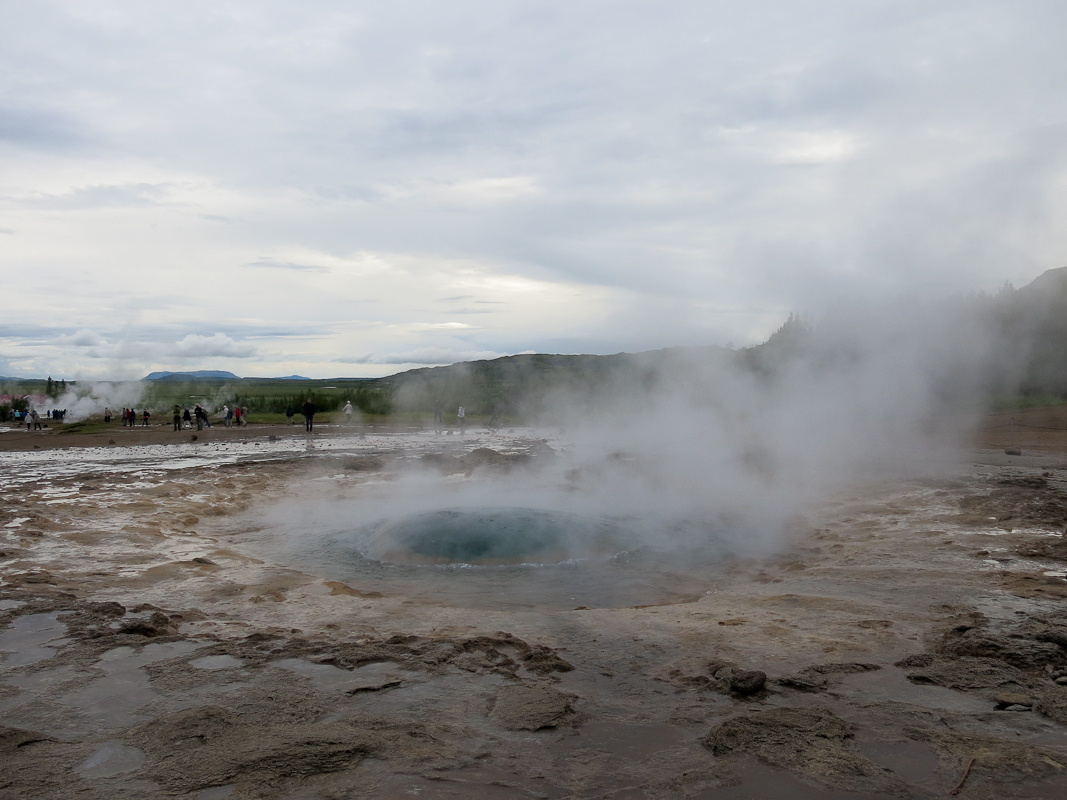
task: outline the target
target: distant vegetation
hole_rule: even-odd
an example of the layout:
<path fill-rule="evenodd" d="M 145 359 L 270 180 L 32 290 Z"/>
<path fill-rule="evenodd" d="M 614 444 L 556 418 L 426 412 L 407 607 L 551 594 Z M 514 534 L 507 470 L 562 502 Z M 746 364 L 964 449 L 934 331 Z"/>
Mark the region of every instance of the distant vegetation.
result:
<path fill-rule="evenodd" d="M 219 409 L 225 404 L 231 407 L 237 405 L 248 409 L 249 414 L 283 414 L 290 407 L 299 415 L 304 402 L 309 398 L 321 412 L 339 411 L 349 400 L 363 414 L 374 416 L 386 416 L 393 412 L 391 388 L 374 379 L 334 379 L 330 380 L 252 379 L 232 380 L 206 379 L 184 382 L 170 380 L 146 383 L 143 401 L 151 409 L 168 410 L 175 404 L 184 407 L 199 403 L 213 409 Z"/>
<path fill-rule="evenodd" d="M 818 328 L 811 322 L 793 314 L 764 344 L 737 350 L 713 346 L 671 348 L 634 354 L 596 355 L 529 354 L 408 371 L 384 378 L 312 380 L 296 378 L 270 379 L 168 375 L 162 380 L 143 381 L 139 408 L 148 407 L 157 423 L 167 418 L 174 404 L 190 408 L 198 402 L 215 412 L 225 404 L 246 407 L 254 422 L 257 416 L 279 419 L 289 406 L 298 414 L 309 396 L 321 413 L 338 412 L 349 400 L 365 419 L 427 419 L 438 409 L 446 422 L 454 421 L 457 408 L 463 404 L 469 416 L 515 423 L 554 414 L 563 399 L 591 407 L 607 398 L 640 397 L 644 388 L 672 391 L 696 391 L 687 380 L 693 371 L 732 365 L 757 376 L 773 376 L 781 365 L 791 362 L 808 350 Z M 1067 399 L 1067 270 L 1049 270 L 1029 285 L 1016 290 L 1007 285 L 996 295 L 974 295 L 961 301 L 968 317 L 995 334 L 996 350 L 988 355 L 982 386 L 990 390 L 994 407 L 1002 408 L 1059 403 Z M 0 420 L 25 404 L 18 395 L 37 394 L 58 398 L 67 388 L 78 389 L 73 381 L 0 379 L 0 395 L 14 395 L 0 404 Z"/>

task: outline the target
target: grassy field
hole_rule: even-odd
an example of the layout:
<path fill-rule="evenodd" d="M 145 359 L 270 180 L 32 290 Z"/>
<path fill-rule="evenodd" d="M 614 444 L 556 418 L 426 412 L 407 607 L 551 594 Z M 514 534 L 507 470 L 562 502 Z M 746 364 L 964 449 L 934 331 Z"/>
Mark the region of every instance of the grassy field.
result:
<path fill-rule="evenodd" d="M 736 352 L 715 348 L 676 348 L 640 354 L 621 353 L 609 356 L 522 355 L 442 367 L 418 369 L 383 378 L 338 378 L 326 380 L 230 379 L 163 380 L 120 383 L 66 383 L 67 395 L 54 383 L 50 402 L 37 404 L 39 412 L 54 407 L 78 408 L 72 419 L 101 417 L 105 404 L 118 419 L 124 406 L 131 405 L 139 412 L 147 408 L 155 425 L 169 423 L 175 405 L 192 410 L 196 403 L 207 409 L 214 423 L 224 405 L 246 409 L 250 424 L 286 424 L 285 409 L 291 408 L 299 424 L 303 403 L 311 397 L 319 424 L 343 422 L 342 407 L 350 401 L 356 410 L 353 419 L 369 424 L 432 425 L 434 409 L 440 410 L 447 425 L 455 426 L 458 406 L 465 406 L 469 426 L 481 425 L 495 415 L 502 426 L 538 421 L 551 424 L 567 406 L 566 398 L 578 398 L 587 408 L 620 396 L 631 398 L 684 389 L 693 366 L 727 367 L 741 357 L 747 368 L 761 374 L 774 366 L 774 336 L 766 344 Z M 1067 400 L 1059 393 L 1035 390 L 1025 394 L 1004 395 L 991 399 L 978 393 L 957 401 L 956 411 L 997 411 L 1062 406 Z M 50 386 L 45 380 L 0 379 L 0 393 L 16 398 L 0 402 L 0 421 L 7 420 L 23 394 L 44 395 Z"/>
<path fill-rule="evenodd" d="M 432 425 L 434 399 L 430 396 L 408 396 L 409 403 L 396 402 L 397 384 L 387 379 L 286 380 L 262 379 L 202 379 L 193 381 L 143 381 L 136 383 L 67 383 L 67 395 L 54 392 L 47 403 L 38 405 L 39 410 L 76 406 L 79 396 L 91 395 L 95 400 L 95 409 L 78 425 L 102 424 L 104 406 L 110 407 L 113 418 L 120 420 L 122 407 L 133 406 L 138 414 L 148 408 L 153 424 L 170 423 L 174 405 L 192 410 L 197 403 L 209 410 L 211 421 L 221 420 L 220 412 L 224 405 L 246 409 L 249 423 L 287 424 L 286 409 L 291 408 L 298 423 L 302 422 L 301 408 L 309 397 L 317 408 L 316 421 L 323 425 L 344 422 L 342 408 L 350 401 L 354 408 L 353 421 L 368 424 Z M 47 387 L 45 380 L 0 380 L 0 395 L 44 395 Z M 467 400 L 468 424 L 475 425 L 492 415 Z M 462 400 L 449 397 L 446 402 L 440 401 L 446 422 L 456 423 L 455 412 Z M 518 417 L 502 414 L 500 421 L 505 424 L 518 424 Z M 10 408 L 0 407 L 0 419 L 9 418 Z"/>

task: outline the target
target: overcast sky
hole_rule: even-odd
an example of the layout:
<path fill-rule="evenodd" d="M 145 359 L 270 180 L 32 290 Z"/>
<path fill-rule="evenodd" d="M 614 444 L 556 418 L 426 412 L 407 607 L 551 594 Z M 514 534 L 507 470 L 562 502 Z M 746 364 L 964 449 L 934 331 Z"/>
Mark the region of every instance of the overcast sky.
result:
<path fill-rule="evenodd" d="M 815 314 L 857 296 L 932 296 L 1020 285 L 1067 260 L 1067 6 L 1062 0 L 658 2 L 361 2 L 0 0 L 0 375 L 133 379 L 154 370 L 227 369 L 243 376 L 377 376 L 409 368 L 530 351 L 603 353 L 687 344 L 747 345 L 763 340 L 792 310 Z"/>

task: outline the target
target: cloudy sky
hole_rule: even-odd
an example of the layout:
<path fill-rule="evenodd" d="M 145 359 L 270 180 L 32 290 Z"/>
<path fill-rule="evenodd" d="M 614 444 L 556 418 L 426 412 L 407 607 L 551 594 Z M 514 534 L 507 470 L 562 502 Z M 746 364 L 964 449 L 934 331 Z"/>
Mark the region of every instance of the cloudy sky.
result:
<path fill-rule="evenodd" d="M 130 379 L 158 369 L 227 369 L 244 376 L 376 376 L 410 368 L 528 351 L 603 353 L 687 344 L 752 344 L 765 338 L 792 311 L 816 313 L 859 296 L 933 296 L 1023 284 L 1067 260 L 1067 3 L 912 0 L 612 1 L 368 2 L 0 0 L 0 375 Z"/>

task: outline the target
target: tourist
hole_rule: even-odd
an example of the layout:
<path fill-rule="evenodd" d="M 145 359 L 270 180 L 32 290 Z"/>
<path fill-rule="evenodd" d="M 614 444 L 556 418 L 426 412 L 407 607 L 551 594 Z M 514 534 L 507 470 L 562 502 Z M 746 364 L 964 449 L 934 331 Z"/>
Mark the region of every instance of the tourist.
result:
<path fill-rule="evenodd" d="M 347 401 L 345 407 L 344 405 L 343 411 L 346 417 L 346 425 L 350 425 L 353 411 L 353 407 L 350 401 Z"/>
<path fill-rule="evenodd" d="M 313 418 L 316 411 L 316 408 L 310 396 L 303 405 L 302 412 L 305 419 L 306 429 L 307 432 L 313 432 Z"/>
<path fill-rule="evenodd" d="M 227 406 L 229 405 L 224 405 L 223 410 L 224 426 L 227 428 L 231 426 L 231 420 L 234 412 Z M 238 410 L 238 423 L 239 421 L 239 408 Z"/>
<path fill-rule="evenodd" d="M 294 416 L 296 412 L 290 403 L 285 410 L 285 414 L 291 424 L 295 424 Z"/>
<path fill-rule="evenodd" d="M 149 427 L 150 425 L 149 421 L 150 413 L 147 408 L 143 410 L 142 427 Z"/>
<path fill-rule="evenodd" d="M 461 435 L 465 433 L 465 407 L 461 405 L 458 409 L 458 418 Z"/>

